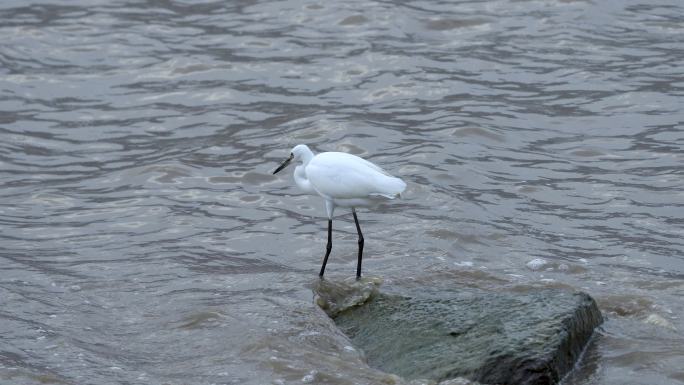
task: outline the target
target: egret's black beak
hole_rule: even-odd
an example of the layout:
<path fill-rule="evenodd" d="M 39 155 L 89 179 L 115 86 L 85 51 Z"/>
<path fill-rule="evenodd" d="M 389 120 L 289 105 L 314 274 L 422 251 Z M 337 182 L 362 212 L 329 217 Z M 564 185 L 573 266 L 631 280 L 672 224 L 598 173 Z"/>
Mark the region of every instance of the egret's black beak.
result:
<path fill-rule="evenodd" d="M 290 157 L 283 162 L 273 173 L 274 174 L 278 173 L 280 171 L 286 167 L 292 160 L 294 158 L 294 154 L 290 154 Z"/>

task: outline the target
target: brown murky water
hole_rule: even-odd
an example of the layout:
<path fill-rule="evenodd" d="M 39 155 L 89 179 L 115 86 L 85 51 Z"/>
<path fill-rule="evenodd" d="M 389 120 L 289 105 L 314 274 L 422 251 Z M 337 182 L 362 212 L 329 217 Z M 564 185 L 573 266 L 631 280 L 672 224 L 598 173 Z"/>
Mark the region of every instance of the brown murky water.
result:
<path fill-rule="evenodd" d="M 410 184 L 404 200 L 375 211 L 358 211 L 366 239 L 365 274 L 384 279 L 383 288 L 469 285 L 497 290 L 529 290 L 546 286 L 585 290 L 596 298 L 608 319 L 568 384 L 684 384 L 684 103 L 684 9 L 681 1 L 348 1 L 4 1 L 0 10 L 0 382 L 76 384 L 371 384 L 401 380 L 365 366 L 362 356 L 315 305 L 312 294 L 326 241 L 323 201 L 299 194 L 289 175 L 270 174 L 295 143 L 307 143 L 317 151 L 348 151 L 376 162 Z M 349 213 L 338 210 L 328 279 L 338 282 L 355 274 L 356 235 Z"/>

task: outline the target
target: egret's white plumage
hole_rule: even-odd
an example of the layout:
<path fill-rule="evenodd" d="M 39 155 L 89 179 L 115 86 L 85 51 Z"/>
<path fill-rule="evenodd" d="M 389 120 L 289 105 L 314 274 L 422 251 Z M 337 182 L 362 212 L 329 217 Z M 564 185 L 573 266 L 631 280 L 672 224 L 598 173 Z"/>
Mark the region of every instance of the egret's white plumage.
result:
<path fill-rule="evenodd" d="M 320 275 L 322 276 L 331 246 L 331 234 L 332 218 L 335 207 L 339 206 L 352 208 L 359 237 L 359 261 L 357 267 L 357 277 L 360 276 L 360 269 L 363 244 L 363 238 L 355 211 L 355 207 L 373 206 L 381 202 L 398 197 L 405 190 L 406 185 L 401 179 L 394 177 L 378 166 L 361 158 L 347 153 L 337 152 L 326 152 L 315 155 L 306 145 L 301 144 L 294 147 L 289 158 L 279 167 L 275 170 L 274 174 L 286 167 L 291 161 L 300 162 L 295 169 L 294 174 L 295 181 L 299 188 L 308 194 L 321 196 L 325 201 L 326 209 L 329 221 L 328 238 L 328 247 Z"/>
<path fill-rule="evenodd" d="M 314 155 L 306 145 L 298 145 L 292 151 L 294 161 L 302 160 L 302 164 L 295 169 L 295 182 L 305 192 L 319 195 L 325 199 L 327 204 L 334 209 L 335 206 L 352 207 L 371 206 L 385 199 L 394 199 L 406 188 L 406 184 L 400 179 L 393 177 L 376 165 L 359 157 L 350 154 L 339 152 L 326 152 Z M 332 211 L 328 211 L 328 219 L 332 218 Z"/>

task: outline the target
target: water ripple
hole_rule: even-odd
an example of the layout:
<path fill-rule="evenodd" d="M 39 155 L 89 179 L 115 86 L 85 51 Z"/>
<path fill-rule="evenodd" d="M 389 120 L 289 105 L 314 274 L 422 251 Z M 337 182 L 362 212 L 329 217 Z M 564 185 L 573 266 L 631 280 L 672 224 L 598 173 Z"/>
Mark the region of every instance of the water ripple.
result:
<path fill-rule="evenodd" d="M 0 329 L 6 343 L 0 350 L 0 379 L 16 382 L 96 383 L 298 383 L 314 370 L 332 383 L 379 383 L 388 377 L 364 365 L 362 358 L 312 306 L 310 287 L 322 255 L 325 223 L 321 199 L 300 195 L 288 175 L 270 174 L 295 143 L 307 143 L 318 151 L 344 151 L 366 157 L 405 179 L 409 186 L 404 199 L 377 212 L 359 212 L 366 233 L 367 273 L 384 276 L 388 286 L 466 284 L 498 290 L 523 290 L 543 286 L 588 290 L 611 315 L 592 357 L 599 365 L 588 365 L 567 383 L 668 383 L 681 380 L 682 339 L 646 321 L 662 318 L 678 331 L 684 328 L 681 283 L 683 278 L 684 158 L 682 95 L 684 9 L 678 2 L 492 1 L 385 1 L 329 3 L 314 1 L 185 2 L 181 1 L 49 1 L 37 4 L 11 0 L 0 3 L 0 228 L 0 296 L 6 299 Z M 340 212 L 329 270 L 333 279 L 353 274 L 356 231 L 347 213 Z M 535 257 L 550 261 L 547 270 L 530 271 L 526 264 Z"/>

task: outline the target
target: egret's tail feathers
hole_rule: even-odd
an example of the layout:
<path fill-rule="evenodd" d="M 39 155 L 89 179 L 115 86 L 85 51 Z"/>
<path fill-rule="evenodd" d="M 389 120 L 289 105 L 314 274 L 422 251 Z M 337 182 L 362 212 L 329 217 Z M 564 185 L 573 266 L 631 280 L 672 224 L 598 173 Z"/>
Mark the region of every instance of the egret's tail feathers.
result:
<path fill-rule="evenodd" d="M 406 189 L 406 183 L 401 180 L 401 179 L 393 177 L 389 177 L 384 181 L 382 190 L 371 194 L 373 196 L 381 196 L 390 199 L 394 199 L 398 197 L 401 197 L 401 193 Z"/>
<path fill-rule="evenodd" d="M 375 194 L 370 194 L 371 197 L 381 197 L 389 199 L 394 199 L 401 196 L 399 195 L 401 194 L 389 194 L 373 193 Z"/>

